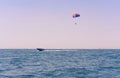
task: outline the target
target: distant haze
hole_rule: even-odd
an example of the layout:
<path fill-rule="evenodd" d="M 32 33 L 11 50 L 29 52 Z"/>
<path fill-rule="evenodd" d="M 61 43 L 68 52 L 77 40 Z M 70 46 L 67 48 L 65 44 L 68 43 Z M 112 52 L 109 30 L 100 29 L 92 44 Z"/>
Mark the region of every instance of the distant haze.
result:
<path fill-rule="evenodd" d="M 0 0 L 0 48 L 35 48 L 39 47 L 46 48 L 120 48 L 120 0 Z M 80 18 L 74 19 L 72 17 L 72 13 L 75 12 L 79 12 L 81 16 Z M 77 25 L 74 25 L 76 21 Z"/>

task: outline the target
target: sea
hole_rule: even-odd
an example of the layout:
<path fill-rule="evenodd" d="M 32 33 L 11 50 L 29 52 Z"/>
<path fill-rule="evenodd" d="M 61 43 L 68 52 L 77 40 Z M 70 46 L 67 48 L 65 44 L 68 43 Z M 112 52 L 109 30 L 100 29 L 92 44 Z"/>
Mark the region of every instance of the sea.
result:
<path fill-rule="evenodd" d="M 120 78 L 120 49 L 50 49 L 43 51 L 39 51 L 36 49 L 0 49 L 0 78 Z"/>

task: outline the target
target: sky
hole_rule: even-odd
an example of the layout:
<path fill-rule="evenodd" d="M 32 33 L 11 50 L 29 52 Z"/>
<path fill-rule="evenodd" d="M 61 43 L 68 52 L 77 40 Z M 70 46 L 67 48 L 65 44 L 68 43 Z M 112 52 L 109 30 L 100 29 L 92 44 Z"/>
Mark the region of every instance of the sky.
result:
<path fill-rule="evenodd" d="M 76 48 L 85 49 L 85 48 L 89 49 L 98 48 L 120 48 L 120 4 L 120 0 L 0 0 L 0 48 L 36 48 L 40 47 L 45 48 L 68 48 L 66 49 Z M 74 12 L 79 12 L 81 16 L 79 17 L 81 18 L 73 19 L 72 17 L 72 13 Z M 77 25 L 74 25 L 76 21 Z"/>

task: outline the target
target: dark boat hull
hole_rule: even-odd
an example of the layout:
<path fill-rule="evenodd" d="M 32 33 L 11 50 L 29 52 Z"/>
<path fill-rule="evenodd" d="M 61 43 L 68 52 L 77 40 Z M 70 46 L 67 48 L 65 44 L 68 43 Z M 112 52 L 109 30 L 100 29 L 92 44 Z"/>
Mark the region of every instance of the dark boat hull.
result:
<path fill-rule="evenodd" d="M 37 50 L 42 51 L 46 50 L 42 48 L 37 48 Z"/>

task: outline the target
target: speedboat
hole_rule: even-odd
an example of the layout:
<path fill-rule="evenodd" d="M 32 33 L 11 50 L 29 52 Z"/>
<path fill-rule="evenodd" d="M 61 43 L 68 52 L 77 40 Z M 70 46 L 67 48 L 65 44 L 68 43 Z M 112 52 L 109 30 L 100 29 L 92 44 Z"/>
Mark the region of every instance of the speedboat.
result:
<path fill-rule="evenodd" d="M 42 48 L 37 48 L 37 50 L 42 51 L 46 50 Z"/>

